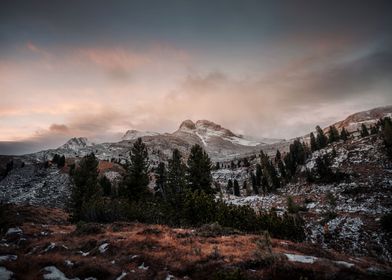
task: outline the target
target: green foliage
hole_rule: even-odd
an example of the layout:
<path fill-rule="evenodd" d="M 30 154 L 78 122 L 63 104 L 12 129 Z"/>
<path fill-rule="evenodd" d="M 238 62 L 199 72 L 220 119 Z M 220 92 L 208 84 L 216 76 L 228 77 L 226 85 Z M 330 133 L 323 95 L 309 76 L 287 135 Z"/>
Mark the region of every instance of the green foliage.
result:
<path fill-rule="evenodd" d="M 234 182 L 234 195 L 236 196 L 240 196 L 240 190 L 238 181 L 235 179 Z"/>
<path fill-rule="evenodd" d="M 228 180 L 227 189 L 229 193 L 233 193 L 233 183 L 231 179 Z"/>
<path fill-rule="evenodd" d="M 65 166 L 65 156 L 63 155 L 61 156 L 57 154 L 55 154 L 52 159 L 52 163 L 56 164 L 58 168 L 61 168 Z"/>
<path fill-rule="evenodd" d="M 256 177 L 252 171 L 251 173 L 251 177 L 252 189 L 254 193 L 254 194 L 258 195 L 259 194 L 259 190 L 257 185 L 256 182 Z"/>
<path fill-rule="evenodd" d="M 348 131 L 343 127 L 340 133 L 340 138 L 341 140 L 346 141 L 348 139 L 349 135 Z"/>
<path fill-rule="evenodd" d="M 361 133 L 360 131 L 361 137 L 364 137 L 369 136 L 369 132 L 365 124 L 362 124 L 361 127 Z"/>
<path fill-rule="evenodd" d="M 287 209 L 288 213 L 293 214 L 295 214 L 299 212 L 300 211 L 306 211 L 306 207 L 296 204 L 291 196 L 288 196 L 287 201 Z"/>
<path fill-rule="evenodd" d="M 145 145 L 140 138 L 138 138 L 131 149 L 130 154 L 130 163 L 127 167 L 126 174 L 124 177 L 122 184 L 127 196 L 130 201 L 137 201 L 141 199 L 145 198 L 148 193 L 147 187 L 149 182 L 148 171 L 149 166 L 148 161 L 148 154 L 147 149 Z"/>
<path fill-rule="evenodd" d="M 164 162 L 159 162 L 159 163 L 156 170 L 155 171 L 155 175 L 156 181 L 155 190 L 156 194 L 160 194 L 165 200 L 166 198 L 166 192 L 165 192 L 167 180 L 167 171 Z"/>
<path fill-rule="evenodd" d="M 318 150 L 316 139 L 312 131 L 310 134 L 310 142 L 311 152 L 313 152 L 317 150 Z"/>
<path fill-rule="evenodd" d="M 384 142 L 385 147 L 387 152 L 387 154 L 391 159 L 392 157 L 392 122 L 390 118 L 388 117 L 386 118 L 384 118 L 381 123 L 382 135 Z"/>
<path fill-rule="evenodd" d="M 328 142 L 331 143 L 332 143 L 339 140 L 340 139 L 338 130 L 337 130 L 335 126 L 330 126 L 329 129 L 329 133 Z"/>
<path fill-rule="evenodd" d="M 98 183 L 98 171 L 97 169 L 98 165 L 98 161 L 94 154 L 89 154 L 82 159 L 77 167 L 72 171 L 71 175 L 73 183 L 71 195 L 71 218 L 73 221 L 77 221 L 81 220 L 84 216 L 82 212 L 84 208 L 86 203 L 90 200 L 95 198 L 100 195 L 100 189 Z"/>
<path fill-rule="evenodd" d="M 110 180 L 105 176 L 101 176 L 99 179 L 99 184 L 102 190 L 103 195 L 106 196 L 110 196 L 112 192 L 112 186 Z"/>
<path fill-rule="evenodd" d="M 268 192 L 274 191 L 280 187 L 280 180 L 279 180 L 277 172 L 274 166 L 268 156 L 262 151 L 260 153 L 262 172 L 263 176 L 262 183 L 264 178 L 264 184 L 262 184 L 265 191 Z"/>
<path fill-rule="evenodd" d="M 312 170 L 312 171 L 307 170 L 307 178 L 308 182 L 312 182 L 329 183 L 337 182 L 343 179 L 344 178 L 344 174 L 339 172 L 339 171 L 334 172 L 331 167 L 331 164 L 329 158 L 325 155 L 326 156 L 321 156 L 315 159 L 315 166 Z"/>
<path fill-rule="evenodd" d="M 390 232 L 392 232 L 392 213 L 387 213 L 389 214 L 384 214 L 381 218 L 381 225 L 384 230 Z"/>
<path fill-rule="evenodd" d="M 245 280 L 248 278 L 244 276 L 240 269 L 235 269 L 233 270 L 223 270 L 219 271 L 214 274 L 212 279 L 215 280 Z"/>
<path fill-rule="evenodd" d="M 201 190 L 209 194 L 214 192 L 211 186 L 212 185 L 211 166 L 211 161 L 207 153 L 203 150 L 201 146 L 196 144 L 192 147 L 187 163 L 188 167 L 187 168 L 187 176 L 188 184 L 192 191 Z"/>
<path fill-rule="evenodd" d="M 328 140 L 320 126 L 316 126 L 317 135 L 316 140 L 318 150 L 319 149 L 321 149 L 327 146 Z"/>

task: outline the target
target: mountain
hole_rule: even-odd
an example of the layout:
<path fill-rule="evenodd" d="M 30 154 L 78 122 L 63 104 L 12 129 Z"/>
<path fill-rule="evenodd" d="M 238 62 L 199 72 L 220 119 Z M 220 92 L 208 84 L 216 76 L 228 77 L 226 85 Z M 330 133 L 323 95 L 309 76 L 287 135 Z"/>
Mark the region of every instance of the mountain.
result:
<path fill-rule="evenodd" d="M 64 144 L 57 149 L 71 150 L 74 151 L 78 151 L 79 149 L 88 147 L 94 145 L 94 143 L 90 142 L 87 138 L 83 137 L 74 137 L 69 140 Z"/>
<path fill-rule="evenodd" d="M 141 137 L 150 136 L 156 136 L 160 134 L 156 132 L 147 131 L 129 130 L 122 136 L 121 140 L 134 140 Z"/>
<path fill-rule="evenodd" d="M 122 168 L 118 163 L 128 159 L 129 151 L 137 134 L 141 136 L 148 149 L 151 168 L 155 167 L 159 161 L 166 161 L 171 155 L 174 148 L 180 149 L 186 159 L 192 144 L 201 144 L 213 160 L 220 162 L 220 168 L 212 171 L 213 182 L 221 189 L 221 198 L 228 203 L 250 206 L 257 210 L 274 211 L 280 216 L 288 209 L 287 202 L 290 197 L 300 208 L 300 214 L 304 221 L 307 244 L 304 250 L 311 248 L 323 248 L 354 256 L 350 261 L 356 266 L 368 268 L 366 261 L 357 260 L 362 257 L 370 258 L 383 262 L 392 262 L 392 242 L 391 235 L 381 228 L 380 221 L 384 214 L 392 212 L 392 172 L 390 160 L 386 154 L 383 140 L 380 134 L 371 135 L 363 138 L 355 135 L 348 140 L 335 142 L 320 150 L 313 153 L 298 170 L 299 177 L 273 192 L 256 196 L 249 187 L 252 186 L 251 174 L 255 172 L 257 163 L 260 163 L 259 151 L 262 150 L 273 156 L 278 148 L 283 152 L 288 150 L 290 141 L 280 141 L 269 144 L 263 141 L 236 134 L 230 130 L 210 121 L 202 120 L 197 121 L 185 120 L 174 133 L 141 135 L 144 132 L 130 132 L 131 139 L 113 143 L 91 144 L 87 138 L 73 138 L 59 148 L 23 156 L 0 158 L 0 166 L 13 162 L 13 168 L 6 168 L 4 179 L 0 180 L 0 200 L 21 204 L 26 203 L 34 205 L 64 207 L 70 193 L 71 183 L 66 168 L 60 169 L 53 165 L 46 166 L 43 162 L 51 159 L 55 153 L 65 155 L 70 164 L 87 153 L 94 152 L 100 160 L 99 169 L 101 174 L 109 178 L 115 187 L 122 175 Z M 359 127 L 362 123 L 373 124 L 381 117 L 388 116 L 392 114 L 392 106 L 374 109 L 354 114 L 335 124 L 339 128 Z M 317 160 L 320 156 L 329 156 L 332 170 L 342 175 L 342 180 L 335 182 L 317 182 L 307 181 L 304 174 L 313 169 Z M 226 187 L 229 179 L 238 181 L 240 186 L 248 186 L 240 189 L 241 197 L 235 197 Z M 250 164 L 245 167 L 242 160 L 245 156 Z M 324 257 L 316 252 L 315 256 Z M 150 187 L 154 184 L 153 178 Z"/>
<path fill-rule="evenodd" d="M 361 127 L 362 123 L 368 126 L 374 125 L 380 118 L 388 117 L 392 117 L 392 106 L 383 106 L 385 107 L 380 107 L 356 113 L 349 116 L 345 119 L 334 124 L 339 130 L 344 127 L 350 132 L 355 131 Z"/>

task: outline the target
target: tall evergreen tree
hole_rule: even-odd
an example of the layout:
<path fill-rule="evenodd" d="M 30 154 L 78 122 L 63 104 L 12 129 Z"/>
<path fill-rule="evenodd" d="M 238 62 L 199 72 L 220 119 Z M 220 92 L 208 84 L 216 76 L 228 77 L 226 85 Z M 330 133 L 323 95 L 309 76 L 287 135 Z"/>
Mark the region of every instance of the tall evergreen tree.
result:
<path fill-rule="evenodd" d="M 188 166 L 187 171 L 187 177 L 189 186 L 192 191 L 203 190 L 207 194 L 212 194 L 213 190 L 211 186 L 212 182 L 211 169 L 211 161 L 208 155 L 202 148 L 200 145 L 197 144 L 192 147 L 187 163 Z"/>
<path fill-rule="evenodd" d="M 382 134 L 384 141 L 385 146 L 389 157 L 392 158 L 392 122 L 390 118 L 385 118 L 384 123 L 382 127 Z"/>
<path fill-rule="evenodd" d="M 182 156 L 178 149 L 174 149 L 172 154 L 172 158 L 168 160 L 167 180 L 164 192 L 166 196 L 166 200 L 171 206 L 175 211 L 173 214 L 175 218 L 179 215 L 182 210 L 187 191 L 186 171 L 186 167 L 182 160 Z"/>
<path fill-rule="evenodd" d="M 258 195 L 259 194 L 259 190 L 257 185 L 256 182 L 256 177 L 252 171 L 251 173 L 251 177 L 252 187 L 254 194 Z"/>
<path fill-rule="evenodd" d="M 328 140 L 320 126 L 316 126 L 317 135 L 316 140 L 317 145 L 318 149 L 322 149 L 322 148 L 326 147 Z"/>
<path fill-rule="evenodd" d="M 328 142 L 331 143 L 332 143 L 339 140 L 340 136 L 339 138 L 339 133 L 335 126 L 330 126 L 329 129 L 329 137 Z"/>
<path fill-rule="evenodd" d="M 155 191 L 160 194 L 165 199 L 166 199 L 166 195 L 165 191 L 167 179 L 167 171 L 164 162 L 159 162 L 158 166 L 157 167 L 155 177 L 156 175 L 156 182 Z"/>
<path fill-rule="evenodd" d="M 312 131 L 310 134 L 310 144 L 311 152 L 313 152 L 317 150 L 318 150 L 316 139 Z"/>
<path fill-rule="evenodd" d="M 101 194 L 98 182 L 98 161 L 93 153 L 83 157 L 76 168 L 72 172 L 71 177 L 73 183 L 71 191 L 71 219 L 74 221 L 78 221 L 83 218 L 82 211 L 83 205 Z"/>
<path fill-rule="evenodd" d="M 232 194 L 233 192 L 233 182 L 230 178 L 228 181 L 227 188 L 228 193 Z"/>
<path fill-rule="evenodd" d="M 275 159 L 275 163 L 278 169 L 281 176 L 281 178 L 286 178 L 286 176 L 287 176 L 285 167 L 281 158 L 281 154 L 279 150 L 278 149 L 276 155 Z"/>
<path fill-rule="evenodd" d="M 361 133 L 360 131 L 361 137 L 364 137 L 369 136 L 369 132 L 365 124 L 362 124 L 361 127 Z"/>
<path fill-rule="evenodd" d="M 238 181 L 235 179 L 234 182 L 234 187 L 233 185 L 234 189 L 234 195 L 236 196 L 240 196 L 240 190 Z"/>
<path fill-rule="evenodd" d="M 257 187 L 261 187 L 262 172 L 262 168 L 260 164 L 258 162 L 256 165 L 256 175 L 255 173 L 256 185 Z"/>
<path fill-rule="evenodd" d="M 143 142 L 141 138 L 138 138 L 131 148 L 130 155 L 130 163 L 127 167 L 126 175 L 124 176 L 123 185 L 129 200 L 139 200 L 145 197 L 148 193 L 147 187 L 149 183 L 148 170 L 149 166 L 148 161 L 148 155 L 147 148 Z"/>
<path fill-rule="evenodd" d="M 347 130 L 343 127 L 340 134 L 340 140 L 341 138 L 344 142 L 345 141 L 347 140 L 349 135 Z"/>
<path fill-rule="evenodd" d="M 377 134 L 379 130 L 377 126 L 371 126 L 370 130 L 370 134 L 373 135 Z"/>
<path fill-rule="evenodd" d="M 104 196 L 110 196 L 112 193 L 111 186 L 112 188 L 110 180 L 105 176 L 101 176 L 99 179 L 99 184 L 102 190 Z"/>

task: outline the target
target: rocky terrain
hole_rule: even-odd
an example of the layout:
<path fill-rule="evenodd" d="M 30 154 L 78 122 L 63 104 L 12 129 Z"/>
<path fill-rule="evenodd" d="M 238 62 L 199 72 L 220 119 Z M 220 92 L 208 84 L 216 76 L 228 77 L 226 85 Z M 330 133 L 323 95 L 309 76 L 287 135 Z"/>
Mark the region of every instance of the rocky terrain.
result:
<path fill-rule="evenodd" d="M 370 258 L 355 257 L 339 253 L 334 250 L 325 250 L 308 243 L 295 243 L 283 240 L 271 239 L 265 235 L 243 234 L 237 231 L 222 228 L 214 224 L 194 229 L 182 229 L 156 225 L 147 225 L 138 223 L 88 224 L 70 225 L 67 221 L 67 215 L 63 210 L 26 206 L 8 206 L 6 212 L 9 222 L 7 229 L 2 235 L 0 246 L 0 279 L 55 279 L 59 280 L 76 279 L 207 279 L 388 279 L 391 275 L 391 268 Z"/>
<path fill-rule="evenodd" d="M 351 279 L 369 279 L 370 273 L 384 278 L 392 261 L 392 236 L 381 228 L 380 220 L 383 215 L 392 212 L 392 163 L 387 159 L 381 138 L 377 135 L 354 137 L 345 142 L 339 141 L 313 153 L 302 168 L 303 172 L 314 169 L 316 157 L 334 154 L 332 164 L 333 170 L 344 174 L 344 178 L 337 183 L 308 183 L 303 176 L 272 193 L 256 195 L 248 189 L 241 189 L 241 197 L 235 197 L 226 188 L 229 179 L 236 179 L 242 187 L 244 182 L 251 186 L 251 173 L 255 171 L 255 164 L 260 162 L 259 151 L 262 150 L 273 157 L 278 149 L 285 154 L 291 141 L 275 140 L 257 140 L 239 135 L 208 121 L 188 121 L 183 122 L 175 133 L 159 134 L 128 131 L 121 142 L 94 144 L 83 138 L 74 138 L 59 148 L 17 157 L 8 156 L 0 157 L 0 200 L 21 205 L 27 204 L 38 206 L 65 208 L 70 192 L 70 181 L 67 167 L 88 153 L 94 152 L 100 160 L 99 171 L 117 185 L 123 170 L 121 166 L 128 158 L 129 149 L 136 137 L 141 136 L 148 148 L 152 169 L 160 161 L 166 161 L 174 148 L 178 148 L 186 157 L 192 144 L 201 144 L 215 163 L 219 162 L 220 168 L 212 172 L 215 184 L 220 187 L 219 197 L 230 203 L 251 206 L 257 211 L 274 211 L 281 214 L 287 209 L 287 201 L 290 196 L 301 208 L 300 214 L 305 220 L 306 242 L 297 244 L 286 241 L 272 240 L 272 251 L 278 255 L 275 260 L 279 264 L 283 263 L 295 271 L 300 270 L 299 276 L 315 278 L 309 271 L 323 275 L 329 271 L 324 267 L 333 267 L 331 271 L 337 275 L 356 275 Z M 212 271 L 216 261 L 209 259 L 215 246 L 221 246 L 218 267 L 224 269 L 238 267 L 249 277 L 270 277 L 279 271 L 266 270 L 253 266 L 254 262 L 249 252 L 255 251 L 255 236 L 247 235 L 207 238 L 201 239 L 193 231 L 133 224 L 126 225 L 118 232 L 110 225 L 104 226 L 100 235 L 86 238 L 73 234 L 75 227 L 67 223 L 63 210 L 52 210 L 59 215 L 59 221 L 42 221 L 31 225 L 29 214 L 26 222 L 21 222 L 10 226 L 21 229 L 15 240 L 11 241 L 5 232 L 1 247 L 6 268 L 0 267 L 0 276 L 5 269 L 17 275 L 17 267 L 24 262 L 31 262 L 29 252 L 36 246 L 38 251 L 31 253 L 42 258 L 40 263 L 31 266 L 32 279 L 41 279 L 47 266 L 48 273 L 63 273 L 69 278 L 81 277 L 78 271 L 66 265 L 66 260 L 83 265 L 93 262 L 104 265 L 112 280 L 123 275 L 129 279 L 176 279 L 169 277 L 199 276 L 200 270 Z M 381 117 L 392 115 L 392 106 L 357 113 L 336 124 L 338 128 L 344 127 L 354 132 L 363 124 L 372 125 Z M 188 252 L 168 252 L 162 240 L 175 243 L 195 242 L 202 248 L 199 256 L 193 256 L 191 244 Z M 59 168 L 47 162 L 55 154 L 66 155 L 66 167 Z M 141 235 L 143 242 L 133 241 L 126 236 L 136 236 L 144 230 L 150 231 L 159 230 L 159 234 Z M 181 268 L 173 267 L 174 258 L 176 253 L 185 255 Z M 132 255 L 122 256 L 114 248 L 129 246 Z M 99 246 L 106 244 L 114 250 L 100 254 Z M 153 240 L 151 247 L 143 247 L 144 239 Z M 227 256 L 222 251 L 226 241 L 230 244 Z M 132 261 L 133 254 L 143 256 L 139 261 Z M 51 263 L 52 253 L 59 257 L 59 261 Z M 244 240 L 244 249 L 233 241 Z M 105 264 L 121 259 L 118 266 Z M 42 207 L 43 212 L 50 216 L 51 210 Z M 30 241 L 29 246 L 25 247 L 23 237 Z M 83 247 L 88 240 L 93 240 L 91 246 Z M 243 164 L 243 158 L 248 158 L 249 166 Z M 74 246 L 73 250 L 63 249 L 62 245 L 67 247 Z M 14 206 L 15 216 L 21 208 Z M 186 241 L 180 238 L 181 234 L 189 237 Z M 151 173 L 151 188 L 154 184 L 154 177 Z M 83 277 L 99 277 L 85 273 Z M 54 242 L 53 248 L 43 253 Z M 237 259 L 232 254 L 243 254 Z M 78 251 L 89 253 L 89 257 Z M 46 225 L 50 234 L 46 235 Z"/>

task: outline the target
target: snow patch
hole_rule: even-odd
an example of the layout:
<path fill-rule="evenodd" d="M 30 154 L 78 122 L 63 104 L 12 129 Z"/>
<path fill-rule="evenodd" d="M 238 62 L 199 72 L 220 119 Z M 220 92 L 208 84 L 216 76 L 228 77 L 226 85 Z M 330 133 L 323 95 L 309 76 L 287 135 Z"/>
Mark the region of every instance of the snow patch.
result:
<path fill-rule="evenodd" d="M 4 267 L 0 267 L 0 279 L 5 280 L 10 280 L 13 274 L 13 272 L 8 270 Z"/>
<path fill-rule="evenodd" d="M 299 255 L 286 253 L 284 254 L 288 257 L 289 261 L 296 262 L 298 262 L 312 264 L 319 258 L 313 256 Z"/>
<path fill-rule="evenodd" d="M 9 261 L 13 261 L 17 260 L 17 256 L 15 255 L 3 255 L 1 256 L 0 257 L 0 263 L 2 262 Z"/>
<path fill-rule="evenodd" d="M 52 280 L 79 280 L 79 278 L 73 278 L 71 279 L 66 277 L 65 274 L 58 269 L 54 266 L 48 266 L 43 269 L 47 272 L 47 273 L 43 275 L 43 279 Z"/>

